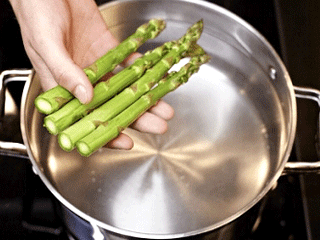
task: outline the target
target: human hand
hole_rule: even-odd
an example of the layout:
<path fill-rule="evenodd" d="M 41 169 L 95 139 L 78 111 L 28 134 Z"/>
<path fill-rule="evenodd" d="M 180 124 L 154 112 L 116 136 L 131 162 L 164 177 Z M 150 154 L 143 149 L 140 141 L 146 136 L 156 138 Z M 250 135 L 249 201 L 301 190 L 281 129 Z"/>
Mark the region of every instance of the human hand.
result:
<path fill-rule="evenodd" d="M 83 103 L 88 103 L 92 99 L 93 89 L 91 84 L 82 69 L 92 64 L 95 60 L 103 55 L 109 50 L 119 43 L 110 32 L 101 16 L 96 3 L 92 0 L 20 0 L 10 0 L 20 26 L 24 46 L 31 62 L 35 70 L 40 77 L 43 90 L 47 90 L 59 84 L 70 91 Z M 161 100 L 157 105 L 152 108 L 135 122 L 131 126 L 140 131 L 161 134 L 167 130 L 167 120 L 172 119 L 174 111 L 171 106 Z M 107 146 L 113 148 L 119 148 L 130 149 L 133 145 L 131 138 L 124 134 L 120 134 L 119 137 L 110 142 Z M 130 65 L 139 54 L 135 53 L 128 57 L 124 62 L 124 66 Z"/>

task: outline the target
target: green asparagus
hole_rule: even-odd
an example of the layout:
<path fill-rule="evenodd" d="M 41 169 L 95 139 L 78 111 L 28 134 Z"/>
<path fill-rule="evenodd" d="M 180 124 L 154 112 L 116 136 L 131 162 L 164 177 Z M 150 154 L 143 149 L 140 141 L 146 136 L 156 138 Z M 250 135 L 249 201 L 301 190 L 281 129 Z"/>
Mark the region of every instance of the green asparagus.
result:
<path fill-rule="evenodd" d="M 130 36 L 122 42 L 117 46 L 109 51 L 103 56 L 90 66 L 84 69 L 84 71 L 87 75 L 91 83 L 93 84 L 98 81 L 101 77 L 107 73 L 112 71 L 119 64 L 129 55 L 134 52 L 145 42 L 149 39 L 155 38 L 165 27 L 165 21 L 158 19 L 151 19 L 148 23 L 144 24 L 137 29 L 135 33 Z M 54 112 L 66 103 L 75 97 L 71 93 L 61 86 L 57 86 L 39 95 L 35 100 L 35 105 L 39 112 L 46 114 L 50 114 Z"/>
<path fill-rule="evenodd" d="M 159 100 L 163 96 L 179 87 L 183 83 L 187 82 L 191 75 L 199 70 L 199 67 L 210 59 L 208 55 L 201 55 L 203 56 L 193 57 L 186 65 L 181 68 L 179 72 L 173 72 L 159 82 L 157 86 L 145 94 L 130 106 L 115 117 L 109 121 L 101 123 L 99 125 L 95 130 L 88 135 L 77 142 L 76 145 L 79 153 L 84 156 L 88 156 L 107 143 L 118 136 L 119 134 Z"/>
<path fill-rule="evenodd" d="M 141 96 L 152 88 L 168 71 L 173 65 L 179 61 L 190 48 L 195 46 L 194 44 L 199 38 L 202 32 L 203 24 L 201 20 L 189 28 L 186 34 L 179 40 L 177 45 L 173 46 L 169 53 L 166 54 L 165 57 L 152 68 L 147 70 L 145 74 L 140 79 L 111 99 L 82 119 L 58 135 L 60 145 L 64 150 L 69 151 L 73 149 L 77 141 L 91 132 L 96 129 L 99 124 L 108 120 L 115 116 L 135 101 Z M 202 48 L 198 47 L 199 48 L 203 51 Z"/>
<path fill-rule="evenodd" d="M 126 87 L 141 77 L 146 70 L 156 64 L 172 47 L 176 43 L 172 42 L 168 42 L 157 48 L 144 54 L 143 56 L 135 60 L 135 62 L 130 66 L 124 69 L 107 80 L 99 83 L 94 87 L 94 96 L 92 100 L 89 104 L 83 104 L 76 98 L 73 99 L 57 111 L 49 115 L 44 118 L 44 125 L 50 133 L 55 135 L 57 134 L 78 120 L 86 115 L 91 111 L 105 102 Z"/>

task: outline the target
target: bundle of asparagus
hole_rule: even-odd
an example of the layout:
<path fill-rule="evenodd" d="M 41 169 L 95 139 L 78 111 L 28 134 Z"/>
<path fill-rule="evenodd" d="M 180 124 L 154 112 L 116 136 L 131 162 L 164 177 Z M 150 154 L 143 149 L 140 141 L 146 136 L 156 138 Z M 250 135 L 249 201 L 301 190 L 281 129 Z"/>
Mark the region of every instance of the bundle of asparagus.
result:
<path fill-rule="evenodd" d="M 156 37 L 165 27 L 165 22 L 160 19 L 151 19 L 149 22 L 138 27 L 134 34 L 133 34 L 126 39 L 117 46 L 109 51 L 103 56 L 96 61 L 91 65 L 83 70 L 84 71 L 92 84 L 96 83 L 102 76 L 109 72 L 113 71 L 115 67 L 123 61 L 127 57 L 132 53 L 136 51 L 142 44 L 148 40 Z M 35 100 L 35 105 L 39 112 L 46 114 L 50 114 L 56 111 L 62 106 L 69 101 L 75 97 L 67 90 L 61 86 L 57 86 L 39 95 Z"/>
<path fill-rule="evenodd" d="M 150 89 L 156 82 L 160 80 L 165 73 L 186 54 L 187 50 L 191 48 L 201 35 L 203 24 L 201 20 L 189 28 L 187 33 L 176 42 L 169 42 L 160 47 L 156 48 L 155 50 L 139 59 L 130 67 L 120 72 L 106 82 L 99 83 L 94 89 L 94 95 L 93 99 L 89 104 L 83 105 L 78 99 L 74 99 L 68 103 L 56 112 L 48 116 L 44 120 L 44 125 L 50 133 L 56 135 L 81 118 L 85 116 L 89 112 L 99 106 L 127 86 L 135 81 L 140 77 L 139 81 L 135 84 L 142 84 L 147 83 Z M 147 72 L 143 75 L 147 67 L 150 67 L 157 63 L 153 68 L 147 70 Z M 134 100 L 128 99 L 127 98 L 129 104 Z M 125 107 L 129 105 L 122 104 L 120 105 Z M 149 89 L 145 89 L 146 92 Z M 117 100 L 113 100 L 115 103 Z M 144 93 L 143 91 L 140 96 Z M 120 111 L 124 109 L 119 109 Z"/>
<path fill-rule="evenodd" d="M 55 106 L 60 109 L 44 118 L 44 125 L 51 134 L 58 134 L 59 145 L 66 151 L 70 151 L 76 147 L 81 155 L 88 156 L 114 138 L 166 94 L 174 90 L 182 84 L 186 82 L 193 73 L 197 72 L 200 66 L 208 61 L 209 57 L 197 43 L 201 35 L 203 27 L 202 20 L 193 25 L 187 30 L 186 34 L 176 41 L 168 42 L 146 53 L 134 62 L 131 66 L 124 69 L 106 81 L 98 83 L 94 88 L 94 96 L 92 101 L 88 104 L 82 104 L 75 98 L 68 96 L 68 104 L 62 103 L 60 98 L 64 98 L 65 89 L 62 95 L 58 95 L 57 90 L 54 95 L 44 93 L 36 99 L 42 99 L 40 103 L 45 106 L 47 112 L 49 104 L 43 104 L 43 96 L 45 95 L 50 102 L 55 102 Z M 110 69 L 107 71 L 111 71 L 122 61 L 113 57 L 107 57 L 103 60 L 99 59 L 100 69 Z M 191 60 L 177 72 L 168 73 L 171 67 L 185 57 L 191 57 Z M 153 22 L 154 27 L 158 23 L 162 23 L 153 29 L 149 36 L 155 37 L 159 32 L 155 33 L 155 29 L 162 30 L 165 23 L 160 20 L 150 20 L 149 25 Z M 96 75 L 89 79 L 93 79 L 102 77 L 106 71 L 94 70 Z M 115 48 L 110 52 L 120 51 L 120 49 Z M 108 66 L 102 67 L 105 63 Z M 94 76 L 91 73 L 87 76 Z M 129 50 L 124 49 L 128 53 Z M 167 73 L 169 75 L 164 78 Z"/>
<path fill-rule="evenodd" d="M 75 98 L 70 101 L 55 112 L 45 117 L 44 121 L 44 125 L 50 133 L 56 135 L 82 117 L 86 115 L 91 111 L 115 95 L 123 89 L 141 77 L 147 69 L 153 66 L 171 49 L 174 43 L 172 42 L 168 42 L 150 52 L 148 52 L 144 55 L 136 60 L 132 65 L 124 69 L 118 73 L 107 80 L 99 83 L 94 87 L 94 91 L 93 98 L 89 104 L 82 104 L 79 100 Z"/>

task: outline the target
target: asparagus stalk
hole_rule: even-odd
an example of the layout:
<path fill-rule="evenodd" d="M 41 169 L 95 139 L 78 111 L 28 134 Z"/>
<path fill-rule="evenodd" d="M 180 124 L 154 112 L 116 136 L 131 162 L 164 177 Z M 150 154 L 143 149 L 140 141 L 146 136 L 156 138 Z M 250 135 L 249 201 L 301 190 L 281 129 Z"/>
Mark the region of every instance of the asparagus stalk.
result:
<path fill-rule="evenodd" d="M 137 81 L 117 95 L 89 114 L 59 134 L 58 138 L 60 146 L 67 151 L 71 151 L 74 147 L 77 141 L 96 129 L 99 124 L 108 120 L 115 116 L 135 101 L 141 96 L 152 88 L 168 71 L 172 66 L 180 60 L 189 49 L 190 47 L 194 47 L 194 43 L 198 40 L 201 34 L 203 26 L 202 20 L 191 26 L 183 37 L 178 40 L 178 44 L 172 47 L 169 53 L 166 54 L 165 57 L 152 68 L 147 70 L 145 74 Z M 197 47 L 203 51 L 203 49 L 199 46 Z"/>
<path fill-rule="evenodd" d="M 200 66 L 205 63 L 210 59 L 208 55 L 201 55 L 203 56 L 194 57 L 184 66 L 177 72 L 173 72 L 159 82 L 157 86 L 144 95 L 118 115 L 109 121 L 102 123 L 91 133 L 76 143 L 77 147 L 80 154 L 84 156 L 88 156 L 101 147 L 116 137 L 126 128 L 138 118 L 161 98 L 168 93 L 174 90 L 184 83 L 187 82 L 191 75 L 198 71 Z"/>
<path fill-rule="evenodd" d="M 165 21 L 158 19 L 151 19 L 148 23 L 144 24 L 137 28 L 136 32 L 130 36 L 122 42 L 117 46 L 109 51 L 103 56 L 94 63 L 88 67 L 84 69 L 84 71 L 92 84 L 96 83 L 102 76 L 109 72 L 110 72 L 128 56 L 132 53 L 136 51 L 141 45 L 149 39 L 155 38 L 165 27 Z M 39 95 L 35 100 L 35 105 L 39 112 L 46 114 L 50 114 L 58 110 L 62 106 L 69 101 L 75 97 L 67 90 L 61 86 L 57 86 Z"/>
<path fill-rule="evenodd" d="M 79 100 L 75 98 L 70 101 L 57 111 L 45 117 L 44 121 L 44 125 L 50 133 L 55 135 L 57 134 L 78 120 L 86 115 L 95 108 L 99 106 L 106 101 L 126 87 L 141 77 L 146 70 L 156 64 L 172 47 L 176 43 L 172 42 L 168 42 L 157 48 L 152 51 L 147 52 L 143 56 L 139 58 L 130 66 L 124 69 L 117 74 L 113 76 L 106 81 L 101 82 L 97 84 L 94 88 L 94 96 L 92 100 L 89 104 L 82 104 Z"/>

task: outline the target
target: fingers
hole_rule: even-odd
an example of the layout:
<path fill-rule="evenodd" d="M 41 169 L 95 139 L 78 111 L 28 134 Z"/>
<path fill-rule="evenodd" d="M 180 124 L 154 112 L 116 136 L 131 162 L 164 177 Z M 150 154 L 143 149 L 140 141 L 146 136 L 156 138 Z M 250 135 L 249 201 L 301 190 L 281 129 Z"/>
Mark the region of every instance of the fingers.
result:
<path fill-rule="evenodd" d="M 138 58 L 142 56 L 142 54 L 137 52 L 135 52 L 131 54 L 120 64 L 124 67 L 127 67 L 134 63 L 134 61 Z"/>
<path fill-rule="evenodd" d="M 107 143 L 105 147 L 113 149 L 119 149 L 128 150 L 132 149 L 134 145 L 133 141 L 130 137 L 123 133 L 120 133 L 118 137 Z"/>
<path fill-rule="evenodd" d="M 171 119 L 174 115 L 174 111 L 172 107 L 161 99 L 154 107 L 150 108 L 148 112 L 145 113 L 130 126 L 130 127 L 142 132 L 150 133 L 155 134 L 164 134 L 168 130 L 168 126 L 167 121 Z M 128 135 L 121 133 L 118 137 L 108 143 L 106 147 L 114 149 L 119 149 L 130 150 L 134 144 L 132 139 Z"/>
<path fill-rule="evenodd" d="M 156 105 L 149 109 L 149 111 L 145 113 L 140 117 L 132 124 L 131 123 L 131 127 L 139 131 L 144 132 L 156 134 L 162 134 L 166 132 L 168 128 L 167 121 L 171 119 L 174 115 L 174 111 L 172 107 L 164 101 L 160 100 Z"/>
<path fill-rule="evenodd" d="M 167 130 L 168 129 L 167 122 L 163 119 L 149 112 L 146 112 L 136 121 L 131 125 L 131 127 L 142 132 L 157 134 L 164 134 Z"/>
<path fill-rule="evenodd" d="M 169 104 L 162 100 L 159 100 L 157 104 L 150 108 L 149 111 L 150 112 L 165 120 L 169 120 L 173 118 L 174 114 L 174 110 Z"/>
<path fill-rule="evenodd" d="M 168 128 L 167 121 L 151 113 L 147 112 L 146 113 L 142 115 L 139 119 L 132 124 L 131 127 L 139 131 L 148 133 L 159 134 L 164 134 L 167 130 Z M 133 148 L 134 144 L 132 139 L 127 135 L 123 133 L 120 133 L 118 137 L 107 143 L 105 147 L 114 149 L 118 149 L 129 150 Z"/>

